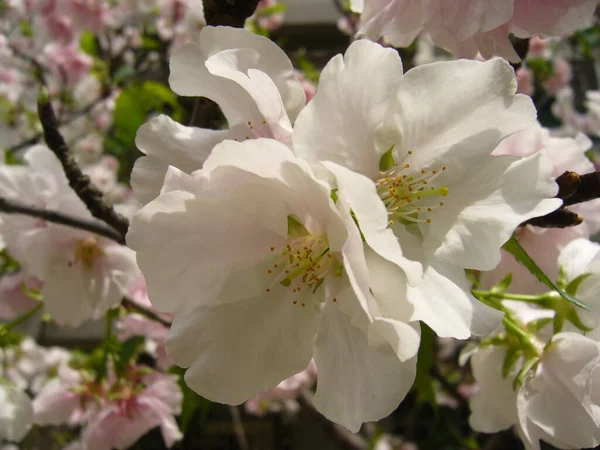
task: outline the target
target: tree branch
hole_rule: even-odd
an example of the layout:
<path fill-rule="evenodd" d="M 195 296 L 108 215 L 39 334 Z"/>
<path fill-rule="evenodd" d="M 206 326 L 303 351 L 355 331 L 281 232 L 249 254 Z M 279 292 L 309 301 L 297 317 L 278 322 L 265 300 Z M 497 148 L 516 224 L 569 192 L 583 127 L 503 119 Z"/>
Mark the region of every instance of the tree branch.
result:
<path fill-rule="evenodd" d="M 204 13 L 207 24 L 214 26 L 221 25 L 242 28 L 246 19 L 254 13 L 257 7 L 259 0 L 204 0 Z"/>
<path fill-rule="evenodd" d="M 559 191 L 555 198 L 563 199 L 563 205 L 556 210 L 544 216 L 532 218 L 520 225 L 532 225 L 545 228 L 564 228 L 578 225 L 582 223 L 583 219 L 577 214 L 565 207 L 600 198 L 600 172 L 596 172 L 580 175 L 571 171 L 566 171 L 555 180 L 559 187 Z"/>
<path fill-rule="evenodd" d="M 70 153 L 63 137 L 58 129 L 58 121 L 46 91 L 41 94 L 38 100 L 38 113 L 43 129 L 46 142 L 48 146 L 56 155 L 60 161 L 71 186 L 87 207 L 93 216 L 105 222 L 116 230 L 121 236 L 120 240 L 124 242 L 129 225 L 128 220 L 116 212 L 113 207 L 104 202 L 102 192 L 90 182 L 90 178 L 83 173 Z"/>
<path fill-rule="evenodd" d="M 207 25 L 214 26 L 229 26 L 243 28 L 246 19 L 254 13 L 257 7 L 259 0 L 203 0 L 204 14 Z M 194 107 L 190 121 L 188 126 L 193 126 L 205 128 L 209 127 L 209 115 L 210 109 L 217 105 L 205 98 L 197 98 Z"/>
<path fill-rule="evenodd" d="M 131 312 L 135 312 L 140 314 L 163 325 L 168 328 L 171 326 L 171 322 L 165 319 L 156 313 L 137 304 L 131 299 L 127 297 L 123 297 L 122 302 L 123 307 L 127 310 Z"/>
<path fill-rule="evenodd" d="M 54 211 L 23 205 L 8 199 L 0 197 L 0 212 L 10 214 L 20 214 L 40 218 L 46 221 L 64 225 L 91 232 L 115 241 L 121 244 L 125 244 L 124 238 L 115 230 L 101 223 L 83 220 Z"/>

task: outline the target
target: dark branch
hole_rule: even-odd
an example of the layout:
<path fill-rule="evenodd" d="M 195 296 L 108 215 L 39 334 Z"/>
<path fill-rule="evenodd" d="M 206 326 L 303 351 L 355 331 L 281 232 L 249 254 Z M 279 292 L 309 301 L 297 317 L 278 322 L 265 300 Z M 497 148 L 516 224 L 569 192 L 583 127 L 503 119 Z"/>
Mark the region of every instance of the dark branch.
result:
<path fill-rule="evenodd" d="M 205 20 L 209 26 L 229 26 L 241 28 L 244 26 L 246 19 L 254 13 L 257 7 L 259 0 L 203 0 Z M 204 98 L 197 98 L 194 107 L 189 126 L 193 126 L 206 128 L 210 128 L 210 118 L 216 106 L 212 101 Z"/>
<path fill-rule="evenodd" d="M 562 207 L 544 216 L 533 218 L 523 223 L 543 228 L 565 228 L 580 225 L 584 220 L 577 214 L 563 207 Z"/>
<path fill-rule="evenodd" d="M 596 172 L 580 175 L 571 171 L 567 171 L 555 179 L 559 187 L 559 191 L 555 198 L 563 199 L 563 205 L 558 209 L 544 216 L 533 218 L 520 225 L 532 225 L 545 228 L 563 228 L 580 225 L 584 220 L 577 214 L 565 207 L 600 198 L 600 172 Z"/>
<path fill-rule="evenodd" d="M 599 198 L 600 198 L 600 173 L 598 172 L 579 175 L 579 184 L 576 190 L 564 200 L 565 207 Z"/>
<path fill-rule="evenodd" d="M 259 0 L 204 0 L 204 13 L 206 21 L 208 25 L 216 26 L 221 25 L 242 28 L 246 19 L 254 13 L 257 7 Z"/>
<path fill-rule="evenodd" d="M 115 241 L 121 244 L 125 244 L 123 237 L 115 230 L 101 223 L 83 220 L 54 211 L 27 206 L 23 205 L 11 200 L 0 197 L 0 212 L 10 214 L 20 214 L 43 219 L 49 222 L 60 224 L 88 231 Z"/>
<path fill-rule="evenodd" d="M 165 319 L 158 314 L 154 312 L 139 305 L 132 300 L 126 297 L 122 298 L 122 305 L 127 311 L 132 312 L 138 313 L 167 327 L 171 327 L 171 322 Z"/>
<path fill-rule="evenodd" d="M 81 170 L 70 153 L 63 137 L 58 129 L 58 122 L 53 108 L 47 95 L 41 95 L 38 101 L 38 113 L 43 129 L 46 142 L 49 148 L 56 154 L 62 165 L 70 185 L 85 204 L 93 216 L 105 222 L 119 232 L 123 242 L 127 232 L 129 224 L 127 219 L 116 212 L 113 207 L 104 202 L 102 192 L 95 186 L 90 181 L 89 177 L 83 174 Z"/>

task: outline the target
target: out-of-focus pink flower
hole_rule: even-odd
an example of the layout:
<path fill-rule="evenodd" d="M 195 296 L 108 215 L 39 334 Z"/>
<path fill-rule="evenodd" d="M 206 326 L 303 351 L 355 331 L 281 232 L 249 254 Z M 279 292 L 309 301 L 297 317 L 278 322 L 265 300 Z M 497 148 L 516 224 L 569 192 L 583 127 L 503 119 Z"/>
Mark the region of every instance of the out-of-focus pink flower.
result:
<path fill-rule="evenodd" d="M 183 436 L 178 427 L 175 416 L 181 413 L 181 404 L 183 397 L 175 376 L 153 373 L 142 378 L 143 391 L 136 386 L 126 386 L 118 393 L 111 396 L 115 399 L 108 399 L 95 411 L 90 415 L 88 423 L 83 433 L 83 439 L 87 450 L 123 450 L 128 448 L 149 431 L 156 427 L 160 427 L 165 444 L 169 448 Z"/>
<path fill-rule="evenodd" d="M 571 64 L 563 58 L 557 57 L 553 62 L 554 73 L 543 85 L 550 95 L 555 95 L 559 90 L 569 86 L 572 79 L 572 71 Z"/>
<path fill-rule="evenodd" d="M 315 363 L 311 360 L 309 366 L 303 371 L 283 381 L 274 387 L 260 392 L 244 403 L 245 408 L 247 412 L 260 416 L 269 411 L 278 411 L 285 407 L 292 410 L 297 408 L 294 401 L 302 392 L 308 389 L 313 385 L 317 378 L 317 369 Z"/>
<path fill-rule="evenodd" d="M 529 43 L 528 57 L 531 57 L 548 59 L 550 55 L 550 51 L 549 47 L 550 39 L 546 38 L 543 38 L 533 35 L 530 40 Z"/>
<path fill-rule="evenodd" d="M 534 35 L 549 36 L 558 36 L 567 34 L 590 23 L 597 4 L 597 0 L 517 0 L 498 2 L 491 2 L 487 0 L 433 0 L 425 2 L 418 0 L 351 0 L 353 11 L 362 12 L 359 34 L 375 39 L 382 37 L 395 46 L 407 47 L 421 31 L 428 31 L 436 44 L 458 56 L 472 58 L 479 52 L 486 59 L 498 54 L 512 61 L 519 61 L 519 57 L 514 50 L 508 38 L 509 31 L 521 38 L 530 37 Z"/>
<path fill-rule="evenodd" d="M 156 358 L 156 363 L 158 368 L 165 371 L 174 364 L 167 355 L 165 347 L 165 340 L 168 334 L 169 329 L 164 325 L 137 313 L 127 315 L 120 320 L 117 325 L 119 330 L 119 339 L 125 340 L 135 336 L 144 336 L 147 338 L 146 345 L 146 349 L 150 354 Z M 172 314 L 158 312 L 152 306 L 148 298 L 147 288 L 144 278 L 140 276 L 131 286 L 129 292 L 130 298 L 141 307 L 149 310 L 168 321 L 172 321 Z"/>
<path fill-rule="evenodd" d="M 517 87 L 517 92 L 527 95 L 532 96 L 534 92 L 533 77 L 531 72 L 526 66 L 522 66 L 516 71 Z"/>
<path fill-rule="evenodd" d="M 313 98 L 316 93 L 317 88 L 313 83 L 305 78 L 303 73 L 299 70 L 295 70 L 296 77 L 301 83 L 305 93 L 306 97 L 306 104 Z"/>
<path fill-rule="evenodd" d="M 93 65 L 93 58 L 80 51 L 77 42 L 66 46 L 57 42 L 51 42 L 44 48 L 44 59 L 46 63 L 56 75 L 60 79 L 64 80 L 67 84 L 71 85 L 82 79 L 90 70 Z"/>
<path fill-rule="evenodd" d="M 42 287 L 43 283 L 35 277 L 28 275 L 24 272 L 18 272 L 11 274 L 6 274 L 0 278 L 0 319 L 7 320 L 11 320 L 36 306 L 38 302 L 25 293 L 25 288 L 34 290 L 38 290 Z"/>
<path fill-rule="evenodd" d="M 84 423 L 90 407 L 88 401 L 92 399 L 92 395 L 86 387 L 86 381 L 80 372 L 72 369 L 65 365 L 59 368 L 58 372 L 58 376 L 49 381 L 41 390 L 35 398 L 33 402 L 34 416 L 34 422 L 39 425 L 60 425 L 64 424 L 77 425 Z"/>

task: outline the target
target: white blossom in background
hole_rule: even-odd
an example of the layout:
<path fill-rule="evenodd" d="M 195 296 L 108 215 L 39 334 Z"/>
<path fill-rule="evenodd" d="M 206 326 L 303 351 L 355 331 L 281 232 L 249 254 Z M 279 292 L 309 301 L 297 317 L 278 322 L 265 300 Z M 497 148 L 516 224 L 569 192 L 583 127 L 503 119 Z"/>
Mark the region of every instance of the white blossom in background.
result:
<path fill-rule="evenodd" d="M 146 156 L 137 160 L 132 173 L 131 183 L 137 197 L 144 205 L 159 194 L 167 168 L 171 165 L 189 173 L 201 168 L 204 161 L 214 146 L 226 138 L 241 141 L 260 137 L 274 138 L 291 145 L 292 124 L 305 103 L 304 88 L 296 76 L 291 62 L 283 50 L 270 40 L 247 31 L 228 27 L 205 27 L 200 34 L 199 43 L 191 42 L 176 48 L 171 59 L 170 87 L 179 95 L 205 97 L 215 101 L 221 108 L 229 124 L 229 130 L 218 131 L 184 126 L 163 115 L 149 121 L 138 130 L 136 145 Z"/>
<path fill-rule="evenodd" d="M 521 38 L 527 38 L 534 35 L 547 36 L 559 36 L 568 34 L 578 29 L 584 28 L 590 24 L 597 4 L 597 0 L 509 0 L 498 2 L 482 0 L 351 0 L 352 10 L 361 14 L 361 25 L 357 34 L 375 40 L 382 38 L 395 47 L 408 47 L 420 33 L 427 31 L 435 43 L 458 57 L 475 58 L 479 52 L 485 59 L 497 55 L 514 62 L 519 61 L 519 57 L 515 51 L 509 39 L 509 32 Z"/>
<path fill-rule="evenodd" d="M 31 404 L 31 399 L 22 391 L 4 379 L 0 375 L 0 405 L 2 405 L 0 409 L 0 440 L 5 440 L 18 442 L 22 440 L 31 428 L 33 416 L 33 412 Z"/>
<path fill-rule="evenodd" d="M 600 380 L 598 376 L 598 364 L 600 357 L 600 347 L 596 341 L 576 333 L 565 332 L 555 335 L 550 345 L 544 348 L 544 342 L 538 342 L 541 357 L 526 376 L 522 386 L 513 391 L 513 380 L 523 364 L 522 358 L 513 366 L 505 379 L 502 374 L 506 351 L 501 347 L 484 347 L 477 350 L 471 360 L 474 376 L 479 385 L 479 391 L 470 401 L 472 411 L 469 422 L 474 430 L 487 433 L 494 433 L 515 425 L 527 449 L 540 450 L 540 439 L 562 449 L 596 447 L 600 442 Z"/>
<path fill-rule="evenodd" d="M 18 261 L 25 272 L 36 277 L 44 283 L 41 290 L 46 309 L 60 325 L 76 326 L 87 320 L 101 317 L 109 309 L 119 304 L 129 285 L 138 277 L 139 271 L 135 262 L 135 255 L 132 250 L 113 241 L 82 230 L 46 222 L 40 219 L 22 215 L 3 215 L 0 229 L 11 255 Z M 29 149 L 24 157 L 27 166 L 0 166 L 0 194 L 10 199 L 15 199 L 24 204 L 61 212 L 90 222 L 95 220 L 69 185 L 60 163 L 50 150 L 40 145 Z"/>
<path fill-rule="evenodd" d="M 356 432 L 362 423 L 389 415 L 406 394 L 414 379 L 419 336 L 417 326 L 381 316 L 378 300 L 395 298 L 402 304 L 403 283 L 369 277 L 360 236 L 348 211 L 332 201 L 329 186 L 317 180 L 304 161 L 297 159 L 286 145 L 270 138 L 243 142 L 225 141 L 215 147 L 201 169 L 189 175 L 170 166 L 161 195 L 141 209 L 133 218 L 126 241 L 134 250 L 147 283 L 149 297 L 155 308 L 175 315 L 166 345 L 169 356 L 179 365 L 188 368 L 184 378 L 189 386 L 205 398 L 222 403 L 239 404 L 305 369 L 313 358 L 320 376 L 313 404 L 327 417 Z"/>
<path fill-rule="evenodd" d="M 535 112 L 530 98 L 515 94 L 516 86 L 513 69 L 499 58 L 488 62 L 465 61 L 443 62 L 423 65 L 404 73 L 397 52 L 365 40 L 352 43 L 343 59 L 339 54 L 323 69 L 317 94 L 299 116 L 294 129 L 294 147 L 298 156 L 307 160 L 320 175 L 329 181 L 339 197 L 354 213 L 368 248 L 366 252 L 371 270 L 385 280 L 408 279 L 408 299 L 414 308 L 409 320 L 423 320 L 441 337 L 468 338 L 471 333 L 484 334 L 494 331 L 502 315 L 472 298 L 464 269 L 490 270 L 500 262 L 500 248 L 522 221 L 550 212 L 560 206 L 560 200 L 552 199 L 557 191 L 548 158 L 542 152 L 528 158 L 490 155 L 502 139 L 534 122 Z M 385 311 L 387 318 L 403 317 L 402 304 L 391 301 Z"/>

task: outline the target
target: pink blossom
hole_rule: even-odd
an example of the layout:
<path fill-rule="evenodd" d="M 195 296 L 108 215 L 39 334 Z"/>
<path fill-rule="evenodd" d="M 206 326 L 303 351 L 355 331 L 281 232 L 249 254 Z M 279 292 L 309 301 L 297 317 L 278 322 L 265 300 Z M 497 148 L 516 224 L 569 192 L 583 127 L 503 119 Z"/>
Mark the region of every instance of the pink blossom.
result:
<path fill-rule="evenodd" d="M 93 65 L 93 58 L 81 52 L 77 43 L 73 43 L 67 46 L 61 44 L 56 42 L 51 42 L 44 48 L 44 59 L 47 64 L 56 75 L 65 82 L 70 85 L 75 83 L 83 78 L 91 69 Z"/>
<path fill-rule="evenodd" d="M 36 306 L 39 302 L 25 293 L 25 288 L 35 290 L 41 288 L 43 284 L 40 280 L 23 272 L 16 272 L 18 273 L 6 274 L 0 279 L 0 319 L 7 320 L 11 320 Z"/>
<path fill-rule="evenodd" d="M 382 37 L 395 46 L 405 47 L 409 45 L 420 32 L 428 31 L 435 43 L 459 57 L 474 58 L 478 52 L 486 59 L 498 54 L 516 63 L 519 59 L 510 42 L 508 36 L 511 32 L 522 38 L 530 37 L 535 34 L 543 36 L 558 36 L 568 34 L 591 23 L 597 0 L 507 0 L 502 2 L 487 0 L 431 0 L 427 1 L 415 0 L 351 0 L 353 11 L 362 12 L 359 34 L 375 39 Z"/>
<path fill-rule="evenodd" d="M 82 436 L 88 450 L 123 450 L 128 448 L 149 431 L 156 427 L 160 427 L 165 444 L 169 449 L 177 441 L 183 437 L 178 427 L 175 416 L 181 413 L 181 404 L 183 397 L 175 376 L 155 373 L 143 377 L 142 382 L 144 387 L 141 391 L 134 386 L 129 387 L 125 386 L 120 393 L 112 396 L 114 400 L 106 399 L 97 410 L 91 414 L 86 428 Z"/>
<path fill-rule="evenodd" d="M 301 83 L 305 93 L 306 99 L 306 104 L 315 96 L 317 88 L 311 81 L 307 80 L 302 72 L 298 70 L 295 70 L 296 77 Z"/>
<path fill-rule="evenodd" d="M 315 363 L 311 360 L 309 366 L 303 371 L 284 380 L 275 387 L 259 392 L 255 396 L 244 403 L 245 409 L 250 413 L 257 415 L 263 415 L 268 411 L 278 411 L 286 402 L 293 401 L 304 391 L 310 388 L 316 380 L 317 376 L 317 369 Z"/>
<path fill-rule="evenodd" d="M 553 63 L 554 74 L 544 83 L 544 87 L 549 94 L 554 95 L 560 90 L 568 86 L 572 79 L 572 71 L 571 64 L 563 58 L 557 57 Z"/>
<path fill-rule="evenodd" d="M 125 340 L 135 336 L 147 336 L 146 348 L 156 359 L 157 367 L 162 370 L 166 370 L 173 365 L 172 361 L 167 355 L 165 347 L 165 340 L 168 334 L 169 328 L 159 322 L 150 319 L 137 313 L 127 315 L 120 320 L 118 324 L 119 332 L 119 339 Z M 148 298 L 147 288 L 144 278 L 140 276 L 131 286 L 129 292 L 130 298 L 141 307 L 151 311 L 168 321 L 172 320 L 172 315 L 167 313 L 160 313 L 153 308 Z"/>
<path fill-rule="evenodd" d="M 517 92 L 527 95 L 532 96 L 534 92 L 533 76 L 530 70 L 527 67 L 523 66 L 516 70 L 517 88 Z"/>
<path fill-rule="evenodd" d="M 35 398 L 33 402 L 34 414 L 34 422 L 40 425 L 60 425 L 64 424 L 77 425 L 84 423 L 86 416 L 89 411 L 90 405 L 88 402 L 91 398 L 86 382 L 81 373 L 66 366 L 61 366 L 58 371 L 58 376 L 49 381 L 41 390 Z"/>

